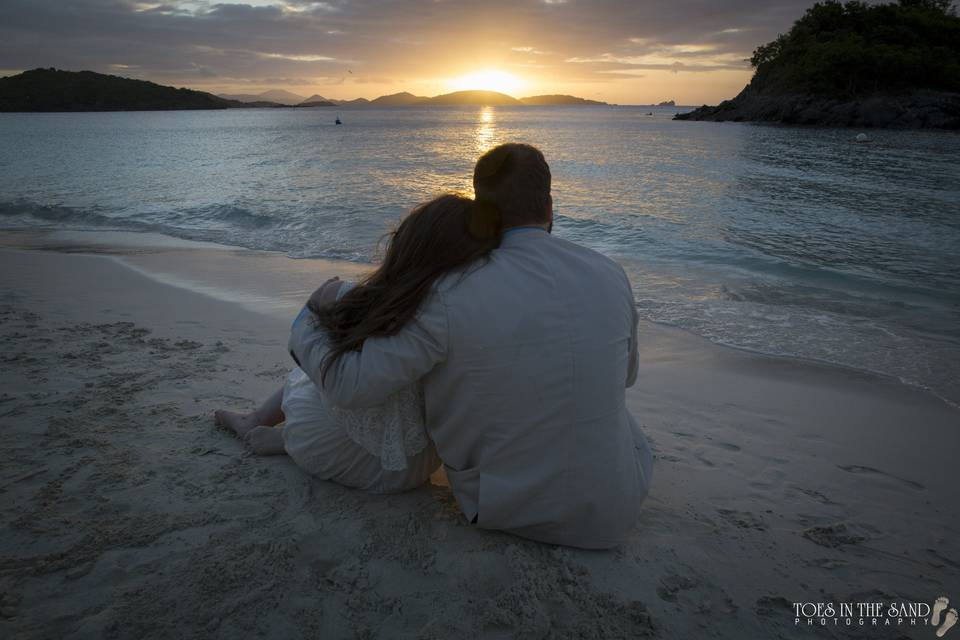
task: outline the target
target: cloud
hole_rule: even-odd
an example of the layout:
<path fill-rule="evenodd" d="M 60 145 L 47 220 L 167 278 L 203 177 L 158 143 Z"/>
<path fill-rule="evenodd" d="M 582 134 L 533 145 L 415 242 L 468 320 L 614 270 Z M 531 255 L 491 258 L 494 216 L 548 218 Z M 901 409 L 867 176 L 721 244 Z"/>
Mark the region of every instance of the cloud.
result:
<path fill-rule="evenodd" d="M 227 88 L 224 83 L 251 85 L 285 77 L 289 83 L 343 81 L 345 63 L 354 71 L 342 90 L 378 86 L 387 78 L 401 90 L 415 80 L 435 82 L 479 68 L 526 69 L 547 81 L 610 83 L 636 79 L 638 70 L 678 70 L 702 73 L 746 68 L 742 61 L 758 45 L 787 30 L 812 0 L 774 0 L 770 2 L 695 0 L 607 0 L 552 2 L 542 0 L 434 1 L 330 0 L 323 2 L 303 0 L 156 0 L 3 0 L 0 6 L 0 66 L 13 70 L 52 66 L 112 72 L 136 71 L 137 77 L 178 84 Z"/>
<path fill-rule="evenodd" d="M 297 54 L 267 53 L 263 52 L 255 52 L 259 55 L 265 58 L 279 59 L 300 62 L 328 62 L 337 61 L 337 59 L 332 57 L 319 55 Z"/>
<path fill-rule="evenodd" d="M 609 73 L 614 70 L 626 72 L 636 69 L 700 72 L 707 72 L 719 70 L 743 70 L 750 67 L 743 54 L 731 52 L 722 52 L 716 44 L 679 44 L 675 45 L 647 44 L 619 55 L 606 52 L 594 57 L 577 57 L 567 58 L 565 62 L 580 65 L 590 65 L 599 73 Z"/>

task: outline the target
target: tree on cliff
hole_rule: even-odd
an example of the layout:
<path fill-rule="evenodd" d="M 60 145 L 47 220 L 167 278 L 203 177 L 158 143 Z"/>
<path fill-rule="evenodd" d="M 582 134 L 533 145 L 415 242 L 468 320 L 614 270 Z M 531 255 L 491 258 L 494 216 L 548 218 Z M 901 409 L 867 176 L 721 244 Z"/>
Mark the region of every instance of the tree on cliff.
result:
<path fill-rule="evenodd" d="M 952 8 L 953 0 L 900 0 L 896 3 L 872 5 L 859 1 L 840 2 L 828 0 L 814 5 L 793 26 L 789 32 L 755 49 L 750 61 L 756 71 L 750 85 L 751 90 L 766 94 L 812 94 L 848 98 L 877 93 L 894 94 L 922 90 L 960 92 L 960 19 Z"/>

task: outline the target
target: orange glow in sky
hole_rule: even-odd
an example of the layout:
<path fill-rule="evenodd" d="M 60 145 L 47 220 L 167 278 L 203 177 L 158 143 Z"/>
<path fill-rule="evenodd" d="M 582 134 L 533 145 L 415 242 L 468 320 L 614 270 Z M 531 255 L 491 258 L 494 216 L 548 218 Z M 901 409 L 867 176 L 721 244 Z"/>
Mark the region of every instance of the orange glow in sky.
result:
<path fill-rule="evenodd" d="M 369 0 L 72 0 L 68 3 L 13 2 L 14 21 L 4 21 L 5 37 L 15 44 L 4 50 L 0 76 L 38 67 L 88 70 L 224 94 L 257 94 L 269 90 L 283 90 L 304 98 L 314 96 L 344 100 L 375 97 L 405 91 L 427 97 L 463 90 L 492 90 L 519 98 L 545 94 L 564 94 L 621 104 L 649 104 L 671 99 L 682 105 L 715 104 L 740 92 L 753 73 L 747 60 L 756 47 L 787 31 L 813 0 L 771 0 L 762 3 L 716 2 L 703 12 L 675 0 L 606 0 L 600 3 L 581 0 L 405 0 L 394 2 Z"/>
<path fill-rule="evenodd" d="M 526 95 L 525 91 L 529 83 L 516 75 L 495 69 L 489 69 L 470 73 L 447 82 L 450 91 L 477 90 L 493 91 L 515 96 Z"/>

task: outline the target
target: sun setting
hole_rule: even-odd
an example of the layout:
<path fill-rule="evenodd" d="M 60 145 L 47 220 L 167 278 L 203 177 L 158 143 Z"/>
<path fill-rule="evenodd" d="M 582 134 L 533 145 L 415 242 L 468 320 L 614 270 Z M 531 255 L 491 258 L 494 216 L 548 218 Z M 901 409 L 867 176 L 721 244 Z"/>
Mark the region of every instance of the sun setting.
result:
<path fill-rule="evenodd" d="M 519 93 L 524 91 L 528 85 L 526 81 L 513 74 L 498 70 L 483 70 L 468 74 L 452 80 L 448 84 L 449 89 L 453 91 L 476 90 L 494 91 L 510 95 L 519 98 Z"/>

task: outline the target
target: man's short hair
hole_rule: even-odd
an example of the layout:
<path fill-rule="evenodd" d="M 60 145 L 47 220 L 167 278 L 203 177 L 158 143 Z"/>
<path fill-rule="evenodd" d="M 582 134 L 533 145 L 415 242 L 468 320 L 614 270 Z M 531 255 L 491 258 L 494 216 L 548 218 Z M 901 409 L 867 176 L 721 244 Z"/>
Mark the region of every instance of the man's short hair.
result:
<path fill-rule="evenodd" d="M 489 150 L 479 158 L 474 169 L 473 180 L 476 199 L 495 203 L 500 209 L 504 227 L 547 223 L 551 183 L 551 173 L 542 153 L 534 146 L 518 143 L 507 143 Z"/>

